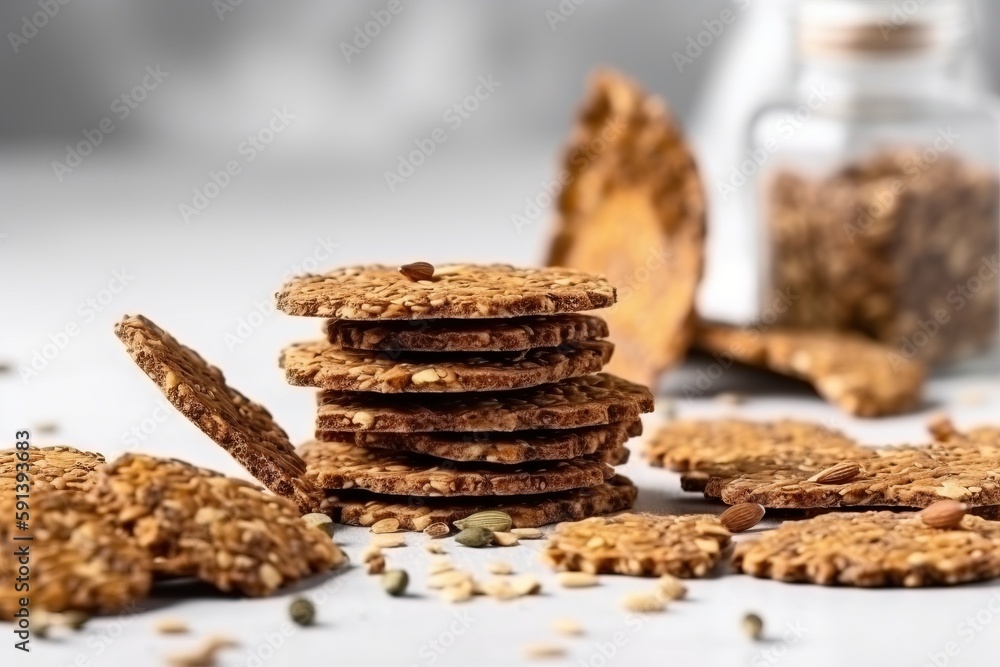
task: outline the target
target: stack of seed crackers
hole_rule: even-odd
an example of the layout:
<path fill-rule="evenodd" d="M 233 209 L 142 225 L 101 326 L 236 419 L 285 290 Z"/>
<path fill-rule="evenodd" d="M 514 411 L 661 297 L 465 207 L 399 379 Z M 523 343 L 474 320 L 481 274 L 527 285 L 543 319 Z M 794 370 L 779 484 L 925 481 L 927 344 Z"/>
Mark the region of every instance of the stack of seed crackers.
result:
<path fill-rule="evenodd" d="M 344 523 L 368 526 L 385 518 L 396 518 L 404 529 L 421 530 L 433 523 L 455 521 L 484 508 L 507 511 L 516 527 L 528 527 L 622 510 L 632 506 L 637 488 L 611 467 L 627 460 L 626 440 L 641 433 L 640 413 L 652 411 L 653 397 L 647 388 L 600 371 L 613 353 L 605 320 L 582 312 L 613 306 L 616 290 L 602 278 L 566 268 L 520 269 L 505 265 L 459 265 L 436 267 L 420 263 L 401 267 L 373 266 L 353 267 L 292 279 L 278 294 L 278 308 L 290 315 L 325 318 L 325 339 L 292 345 L 283 351 L 281 365 L 290 384 L 319 388 L 316 440 L 299 447 L 308 480 L 324 494 L 323 509 Z"/>

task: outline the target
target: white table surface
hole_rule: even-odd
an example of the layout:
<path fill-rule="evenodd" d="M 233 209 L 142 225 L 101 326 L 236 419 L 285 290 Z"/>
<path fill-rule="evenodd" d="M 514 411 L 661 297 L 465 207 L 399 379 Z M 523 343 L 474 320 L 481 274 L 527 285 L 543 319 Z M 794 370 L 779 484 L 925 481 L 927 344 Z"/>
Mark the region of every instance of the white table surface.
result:
<path fill-rule="evenodd" d="M 131 363 L 110 330 L 122 312 L 144 312 L 225 369 L 233 385 L 268 406 L 297 441 L 308 437 L 313 411 L 310 391 L 285 386 L 276 367 L 277 352 L 289 341 L 315 334 L 315 323 L 271 314 L 232 350 L 225 340 L 260 299 L 266 302 L 284 274 L 314 252 L 317 237 L 329 234 L 341 246 L 326 264 L 451 258 L 537 261 L 547 225 L 516 236 L 506 220 L 538 188 L 551 146 L 540 148 L 530 170 L 513 170 L 510 162 L 490 161 L 457 194 L 447 156 L 402 195 L 387 199 L 379 185 L 344 174 L 335 187 L 305 179 L 267 190 L 267 171 L 248 175 L 193 228 L 177 222 L 176 199 L 185 188 L 170 189 L 154 164 L 125 175 L 102 176 L 99 166 L 63 188 L 49 187 L 44 156 L 0 168 L 7 209 L 0 248 L 3 316 L 0 361 L 15 365 L 14 372 L 0 377 L 0 433 L 31 427 L 36 445 L 64 443 L 113 455 L 130 449 L 177 457 L 236 475 L 241 469 L 185 419 L 162 405 L 158 391 Z M 83 632 L 36 642 L 29 660 L 14 652 L 7 632 L 0 665 L 109 666 L 162 663 L 164 654 L 193 645 L 210 632 L 237 638 L 240 647 L 220 654 L 220 666 L 402 665 L 517 665 L 527 642 L 556 642 L 568 650 L 560 665 L 838 666 L 849 665 L 995 665 L 1000 651 L 1000 583 L 923 590 L 862 590 L 786 584 L 731 575 L 689 582 L 689 599 L 637 621 L 618 604 L 626 592 L 650 589 L 648 580 L 607 576 L 593 589 L 562 590 L 537 556 L 543 542 L 524 542 L 520 548 L 472 550 L 444 541 L 457 563 L 484 575 L 486 562 L 500 558 L 543 581 L 543 594 L 506 603 L 484 598 L 458 606 L 441 602 L 425 588 L 424 535 L 408 535 L 408 547 L 389 552 L 388 565 L 410 571 L 412 596 L 388 600 L 376 582 L 356 566 L 265 600 L 230 599 L 198 590 L 161 591 L 136 614 L 91 621 Z M 714 398 L 675 399 L 681 416 L 819 419 L 873 444 L 923 440 L 923 425 L 929 413 L 947 408 L 960 427 L 999 421 L 1000 385 L 995 365 L 972 374 L 937 378 L 929 385 L 926 409 L 910 416 L 878 420 L 850 420 L 798 386 L 731 370 L 714 389 L 744 392 L 748 402 L 734 407 Z M 661 512 L 720 511 L 721 507 L 680 491 L 677 474 L 647 467 L 636 454 L 623 471 L 641 486 L 637 509 Z M 38 376 L 23 382 L 17 371 L 51 335 L 73 321 L 82 331 Z M 114 269 L 127 268 L 136 278 L 91 322 L 76 304 L 98 293 Z M 287 603 L 297 593 L 317 599 L 319 626 L 288 631 Z M 356 562 L 370 535 L 364 529 L 340 527 L 335 538 Z M 766 619 L 765 641 L 751 642 L 740 633 L 740 618 L 751 610 Z M 191 636 L 161 636 L 153 631 L 156 621 L 167 616 L 187 619 Z M 583 637 L 562 638 L 550 628 L 554 619 L 574 617 L 587 629 Z M 676 394 L 696 367 L 690 367 L 669 377 L 664 390 Z M 736 281 L 741 259 L 735 254 L 715 261 Z M 708 308 L 720 313 L 734 305 L 710 296 Z M 55 435 L 37 433 L 45 422 L 59 426 Z M 655 413 L 645 420 L 649 434 L 663 416 Z M 135 427 L 142 437 L 126 436 Z"/>

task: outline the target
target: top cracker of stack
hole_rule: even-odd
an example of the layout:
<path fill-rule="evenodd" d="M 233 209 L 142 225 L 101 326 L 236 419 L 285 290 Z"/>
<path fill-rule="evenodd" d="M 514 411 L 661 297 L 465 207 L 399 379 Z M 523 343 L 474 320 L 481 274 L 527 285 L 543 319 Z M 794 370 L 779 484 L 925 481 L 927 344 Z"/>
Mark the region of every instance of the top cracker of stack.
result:
<path fill-rule="evenodd" d="M 625 440 L 641 432 L 640 414 L 652 410 L 652 394 L 645 388 L 600 371 L 613 352 L 604 320 L 579 312 L 613 306 L 616 292 L 604 279 L 566 268 L 520 269 L 504 265 L 456 265 L 437 268 L 421 263 L 399 268 L 382 266 L 352 267 L 293 279 L 277 294 L 279 309 L 292 315 L 328 318 L 325 339 L 293 345 L 282 353 L 281 363 L 290 384 L 319 388 L 316 440 L 299 448 L 310 481 L 325 494 L 324 509 L 343 522 L 366 526 L 385 518 L 397 518 L 404 529 L 420 530 L 437 521 L 450 522 L 482 509 L 500 509 L 510 514 L 515 526 L 527 527 L 626 509 L 633 503 L 637 489 L 609 466 L 626 460 Z"/>

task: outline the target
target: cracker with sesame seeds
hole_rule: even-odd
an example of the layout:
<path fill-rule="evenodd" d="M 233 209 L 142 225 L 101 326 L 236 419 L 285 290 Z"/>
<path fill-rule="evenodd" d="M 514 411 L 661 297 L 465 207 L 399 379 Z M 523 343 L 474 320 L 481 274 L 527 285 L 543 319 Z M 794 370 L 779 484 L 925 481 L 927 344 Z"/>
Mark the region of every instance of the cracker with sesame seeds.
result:
<path fill-rule="evenodd" d="M 590 518 L 575 522 L 558 524 L 550 537 L 542 559 L 559 571 L 581 571 L 595 574 L 612 573 L 636 576 L 661 576 L 667 574 L 679 577 L 701 577 L 709 574 L 719 561 L 723 548 L 729 544 L 730 534 L 713 515 L 658 515 L 643 513 Z"/>
<path fill-rule="evenodd" d="M 195 577 L 224 591 L 262 597 L 311 575 L 326 572 L 346 562 L 346 558 L 327 533 L 303 521 L 294 502 L 270 494 L 255 485 L 176 460 L 128 454 L 101 468 L 89 496 L 152 557 L 154 571 L 160 576 Z"/>
<path fill-rule="evenodd" d="M 930 528 L 916 513 L 872 512 L 831 513 L 800 521 L 789 521 L 755 539 L 737 544 L 732 560 L 737 570 L 758 577 L 790 582 L 867 587 L 952 585 L 1000 577 L 1000 523 L 966 515 L 957 529 Z"/>
<path fill-rule="evenodd" d="M 280 363 L 290 384 L 342 391 L 367 391 L 385 393 L 435 392 L 478 392 L 522 389 L 600 371 L 613 354 L 613 345 L 606 341 L 589 341 L 566 344 L 558 348 L 544 348 L 514 353 L 431 353 L 405 352 L 389 354 L 383 352 L 348 350 L 325 340 L 292 345 L 282 352 Z"/>
<path fill-rule="evenodd" d="M 413 280 L 401 274 L 396 267 L 379 265 L 344 267 L 319 275 L 309 275 L 293 278 L 276 294 L 278 308 L 289 315 L 361 320 L 435 319 L 439 318 L 486 319 L 570 313 L 609 307 L 615 303 L 615 289 L 603 278 L 572 269 L 558 268 L 518 268 L 508 265 L 451 264 L 435 267 L 431 280 Z"/>

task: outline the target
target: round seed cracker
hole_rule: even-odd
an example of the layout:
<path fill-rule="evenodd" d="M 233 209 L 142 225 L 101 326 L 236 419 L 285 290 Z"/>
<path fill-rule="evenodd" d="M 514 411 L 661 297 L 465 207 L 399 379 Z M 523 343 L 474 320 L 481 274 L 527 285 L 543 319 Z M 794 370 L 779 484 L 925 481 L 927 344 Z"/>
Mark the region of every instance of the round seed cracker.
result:
<path fill-rule="evenodd" d="M 614 452 L 631 437 L 642 435 L 642 421 L 636 420 L 582 428 L 515 432 L 484 432 L 478 433 L 456 432 L 405 433 L 341 432 L 318 431 L 317 439 L 322 441 L 352 442 L 361 447 L 410 452 L 455 461 L 475 461 L 493 463 L 512 464 L 544 460 L 565 460 L 593 454 L 602 455 Z"/>
<path fill-rule="evenodd" d="M 267 493 L 255 485 L 173 459 L 128 454 L 101 468 L 91 495 L 100 506 L 152 556 L 156 574 L 170 576 L 193 576 L 222 590 L 237 592 L 250 596 L 266 596 L 284 586 L 314 574 L 325 572 L 346 562 L 346 558 L 327 533 L 307 524 L 291 501 Z"/>
<path fill-rule="evenodd" d="M 11 449 L 0 451 L 0 490 L 13 492 L 18 472 L 30 471 L 32 485 L 46 484 L 57 490 L 73 490 L 84 491 L 89 488 L 93 471 L 106 460 L 101 454 L 83 451 L 68 446 L 31 447 L 29 464 L 30 469 L 26 470 L 15 449 Z"/>
<path fill-rule="evenodd" d="M 356 488 L 389 495 L 447 496 L 517 495 L 559 491 L 597 485 L 614 475 L 613 469 L 598 459 L 586 457 L 567 461 L 551 461 L 514 465 L 497 465 L 485 463 L 459 463 L 404 453 L 391 453 L 384 450 L 368 449 L 347 443 L 319 442 L 313 441 L 300 447 L 300 454 L 307 464 L 307 475 L 318 487 L 328 491 Z"/>
<path fill-rule="evenodd" d="M 327 500 L 324 506 L 338 522 L 367 527 L 382 519 L 391 518 L 397 519 L 404 530 L 421 531 L 431 524 L 441 522 L 449 524 L 483 510 L 498 510 L 510 514 L 514 528 L 537 527 L 561 521 L 577 520 L 590 516 L 620 511 L 632 507 L 638 490 L 628 478 L 618 475 L 596 486 L 546 494 L 485 498 L 403 498 L 357 491 L 337 492 Z"/>
<path fill-rule="evenodd" d="M 325 341 L 296 344 L 284 350 L 280 362 L 289 384 L 343 391 L 371 391 L 383 393 L 492 391 L 521 389 L 599 371 L 612 354 L 614 345 L 606 341 L 592 341 L 567 344 L 559 348 L 545 348 L 510 354 L 501 353 L 485 356 L 475 353 L 409 353 L 389 354 L 380 352 L 348 350 Z"/>
<path fill-rule="evenodd" d="M 469 352 L 516 351 L 560 346 L 565 344 L 600 339 L 609 336 L 606 321 L 596 316 L 577 314 L 553 315 L 492 320 L 466 320 L 450 319 L 428 320 L 386 321 L 370 322 L 366 321 L 330 320 L 324 325 L 328 340 L 344 348 L 377 351 Z"/>
<path fill-rule="evenodd" d="M 559 524 L 551 535 L 542 559 L 558 570 L 581 571 L 593 573 L 614 573 L 635 576 L 661 576 L 667 574 L 680 577 L 699 577 L 707 575 L 715 566 L 730 540 L 730 534 L 713 515 L 656 515 L 642 513 L 590 518 L 575 522 Z"/>
<path fill-rule="evenodd" d="M 619 303 L 605 314 L 619 352 L 608 368 L 625 378 L 652 386 L 659 372 L 681 361 L 693 338 L 695 298 L 702 275 L 706 216 L 703 189 L 692 154 L 667 106 L 660 99 L 649 96 L 631 81 L 613 72 L 601 72 L 594 76 L 571 136 L 563 167 L 570 177 L 559 198 L 557 228 L 547 263 L 605 274 L 622 291 Z"/>
<path fill-rule="evenodd" d="M 603 278 L 570 269 L 548 268 L 517 268 L 507 265 L 455 264 L 437 267 L 431 280 L 414 281 L 400 274 L 396 267 L 378 265 L 345 267 L 320 275 L 307 275 L 291 279 L 276 295 L 278 308 L 289 315 L 336 318 L 348 320 L 370 320 L 458 318 L 463 319 L 503 318 L 575 312 L 610 307 L 615 301 L 615 289 Z"/>
<path fill-rule="evenodd" d="M 960 527 L 955 529 L 940 529 L 929 527 L 915 513 L 876 512 L 831 513 L 800 521 L 789 521 L 755 539 L 737 544 L 732 561 L 737 569 L 753 576 L 789 582 L 800 582 L 828 585 L 834 584 L 866 587 L 951 585 L 1000 577 L 1000 524 L 969 515 L 964 518 Z"/>
<path fill-rule="evenodd" d="M 647 388 L 605 373 L 598 373 L 512 392 L 408 395 L 325 391 L 318 395 L 317 431 L 425 432 L 430 431 L 508 431 L 571 428 L 634 420 L 653 409 L 653 396 Z"/>
<path fill-rule="evenodd" d="M 867 417 L 897 414 L 913 410 L 921 398 L 926 369 L 919 361 L 903 359 L 892 347 L 849 332 L 769 329 L 765 331 L 752 331 L 726 325 L 701 323 L 695 337 L 695 347 L 711 354 L 725 355 L 741 363 L 767 369 L 777 373 L 807 381 L 827 400 L 853 415 Z"/>
<path fill-rule="evenodd" d="M 82 492 L 75 490 L 58 490 L 46 482 L 40 482 L 31 489 L 29 530 L 19 532 L 12 524 L 15 513 L 15 497 L 5 489 L 0 496 L 0 515 L 11 518 L 0 523 L 0 547 L 4 555 L 0 562 L 0 615 L 9 620 L 20 607 L 20 598 L 30 594 L 32 615 L 38 611 L 60 612 L 72 610 L 98 614 L 119 612 L 133 606 L 147 596 L 152 580 L 151 559 L 135 540 L 118 529 L 99 506 L 90 502 Z M 31 556 L 30 593 L 16 591 L 13 584 L 19 566 L 14 556 L 18 548 L 28 546 Z M 16 541 L 14 537 L 33 536 L 32 542 Z"/>
<path fill-rule="evenodd" d="M 182 344 L 147 318 L 139 315 L 125 317 L 114 329 L 137 365 L 153 380 L 174 407 L 229 453 L 257 479 L 275 494 L 293 499 L 304 513 L 312 510 L 319 498 L 318 494 L 303 477 L 305 465 L 295 452 L 285 432 L 266 409 L 227 385 L 223 373 L 203 359 L 198 353 Z"/>

